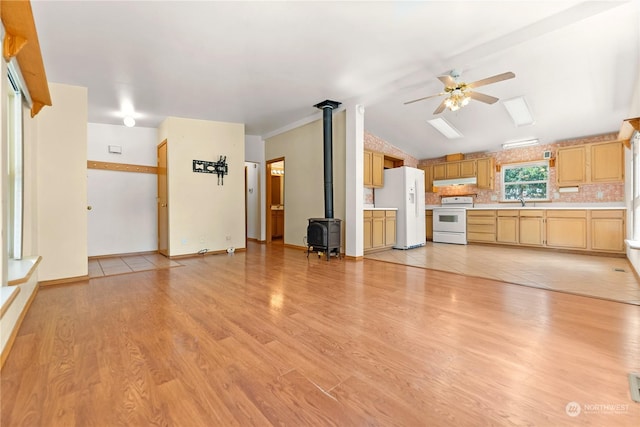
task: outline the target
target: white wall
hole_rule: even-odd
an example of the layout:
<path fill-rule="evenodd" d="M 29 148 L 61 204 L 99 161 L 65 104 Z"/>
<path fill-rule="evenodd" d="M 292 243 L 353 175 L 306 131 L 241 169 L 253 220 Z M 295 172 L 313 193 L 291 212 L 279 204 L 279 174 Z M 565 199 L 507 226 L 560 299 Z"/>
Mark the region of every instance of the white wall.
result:
<path fill-rule="evenodd" d="M 64 279 L 88 275 L 87 228 L 87 190 L 86 183 L 88 96 L 86 88 L 53 83 L 49 83 L 49 87 L 53 106 L 44 108 L 36 117 L 37 149 L 37 233 L 38 251 L 42 258 L 38 271 L 40 281 Z"/>
<path fill-rule="evenodd" d="M 269 138 L 265 142 L 265 160 L 284 157 L 286 170 L 284 183 L 285 191 L 285 244 L 303 247 L 309 218 L 320 218 L 324 216 L 323 133 L 322 118 Z M 334 217 L 343 220 L 343 230 L 345 230 L 345 177 L 346 171 L 345 148 L 346 143 L 345 112 L 333 113 L 333 173 Z"/>
<path fill-rule="evenodd" d="M 257 190 L 257 199 L 255 200 L 247 193 L 247 200 L 252 200 L 247 206 L 247 237 L 264 242 L 267 238 L 266 207 L 266 182 L 264 178 L 266 173 L 266 168 L 264 160 L 264 142 L 260 136 L 254 135 L 245 135 L 244 140 L 244 159 L 253 164 L 257 164 L 256 177 L 258 184 L 252 197 L 256 197 Z M 253 221 L 257 221 L 257 230 L 251 229 Z"/>
<path fill-rule="evenodd" d="M 157 209 L 156 205 L 157 187 L 157 175 L 153 174 L 90 169 L 87 172 L 88 204 L 93 208 L 88 213 L 88 256 L 94 256 L 152 251 L 157 250 Z M 151 166 L 157 166 L 157 149 L 158 131 L 154 128 L 129 127 L 113 125 L 89 123 L 87 155 L 89 160 Z M 109 153 L 108 145 L 116 145 L 122 147 L 122 154 Z"/>
<path fill-rule="evenodd" d="M 213 251 L 225 250 L 230 247 L 245 248 L 244 163 L 245 158 L 244 145 L 244 124 L 219 122 L 169 117 L 159 127 L 158 143 L 167 138 L 169 235 L 169 248 L 170 256 L 193 254 L 204 248 Z M 218 185 L 218 179 L 215 174 L 193 173 L 192 168 L 192 160 L 217 161 L 221 155 L 226 156 L 229 169 L 228 175 L 224 177 L 224 185 Z"/>

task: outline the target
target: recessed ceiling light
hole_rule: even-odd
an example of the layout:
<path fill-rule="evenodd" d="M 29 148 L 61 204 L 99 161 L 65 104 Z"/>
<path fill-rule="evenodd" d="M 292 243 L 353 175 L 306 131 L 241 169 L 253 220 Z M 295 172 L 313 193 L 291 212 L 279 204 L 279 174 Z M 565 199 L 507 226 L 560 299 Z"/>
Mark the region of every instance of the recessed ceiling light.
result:
<path fill-rule="evenodd" d="M 123 121 L 125 126 L 130 127 L 134 127 L 136 122 L 134 118 L 130 116 L 126 116 Z"/>
<path fill-rule="evenodd" d="M 502 148 L 505 149 L 521 148 L 522 147 L 537 145 L 539 144 L 539 140 L 537 139 L 529 139 L 527 140 L 513 141 L 502 144 Z"/>
<path fill-rule="evenodd" d="M 437 118 L 435 119 L 428 120 L 428 123 L 445 136 L 449 139 L 454 139 L 463 137 L 460 131 L 453 127 L 449 122 L 442 118 Z"/>
<path fill-rule="evenodd" d="M 523 126 L 533 124 L 535 121 L 532 115 L 524 96 L 520 96 L 502 101 L 505 108 L 511 117 L 513 121 L 516 126 Z"/>

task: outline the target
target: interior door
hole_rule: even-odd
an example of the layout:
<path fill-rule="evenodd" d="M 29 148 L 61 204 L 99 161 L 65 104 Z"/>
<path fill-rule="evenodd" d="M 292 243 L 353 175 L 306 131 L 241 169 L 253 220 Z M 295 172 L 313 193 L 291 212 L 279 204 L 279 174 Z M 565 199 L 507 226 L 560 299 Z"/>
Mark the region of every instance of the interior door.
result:
<path fill-rule="evenodd" d="M 167 179 L 167 140 L 165 140 L 157 147 L 158 171 L 157 176 L 158 182 L 157 189 L 158 193 L 157 198 L 158 226 L 158 252 L 163 255 L 169 256 L 168 232 L 168 212 Z"/>

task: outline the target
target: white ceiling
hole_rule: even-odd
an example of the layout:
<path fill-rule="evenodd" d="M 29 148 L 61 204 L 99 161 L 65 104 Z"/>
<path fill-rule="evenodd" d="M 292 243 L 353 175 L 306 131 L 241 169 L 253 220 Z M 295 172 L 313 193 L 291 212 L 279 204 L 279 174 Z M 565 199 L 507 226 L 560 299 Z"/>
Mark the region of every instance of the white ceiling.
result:
<path fill-rule="evenodd" d="M 155 127 L 168 116 L 246 123 L 246 134 L 265 136 L 289 124 L 319 113 L 313 105 L 326 99 L 366 105 L 365 129 L 420 159 L 436 157 L 449 153 L 496 150 L 507 140 L 539 137 L 542 143 L 617 131 L 622 120 L 629 117 L 634 95 L 639 97 L 640 7 L 638 1 L 580 1 L 360 2 L 249 2 L 47 1 L 31 0 L 48 81 L 89 87 L 89 122 L 121 124 L 125 105 L 133 106 L 138 126 Z M 408 105 L 403 102 L 442 91 L 442 84 L 435 78 L 454 68 L 463 70 L 463 81 L 470 82 L 511 70 L 517 78 L 482 87 L 477 91 L 504 99 L 525 95 L 537 123 L 518 128 L 513 125 L 501 102 L 489 105 L 473 101 L 460 111 L 441 114 L 464 134 L 463 139 L 447 140 L 426 123 L 441 100 L 436 98 Z"/>

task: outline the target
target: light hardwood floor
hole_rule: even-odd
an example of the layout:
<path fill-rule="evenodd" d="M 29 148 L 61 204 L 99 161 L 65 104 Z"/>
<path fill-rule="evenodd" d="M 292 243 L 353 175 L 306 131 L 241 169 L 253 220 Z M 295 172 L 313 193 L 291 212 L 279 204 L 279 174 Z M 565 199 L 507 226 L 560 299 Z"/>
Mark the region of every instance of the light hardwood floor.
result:
<path fill-rule="evenodd" d="M 640 307 L 426 269 L 374 261 L 324 260 L 295 249 L 249 243 L 247 252 L 181 260 L 183 267 L 99 278 L 68 285 L 42 287 L 27 314 L 1 374 L 1 426 L 53 426 L 229 426 L 233 425 L 442 426 L 521 425 L 536 426 L 638 426 L 640 405 L 630 400 L 627 373 L 640 371 Z M 577 402 L 583 411 L 573 418 L 565 411 L 570 402 Z"/>
<path fill-rule="evenodd" d="M 462 245 L 427 242 L 426 246 L 409 250 L 390 250 L 366 255 L 366 258 L 376 260 L 433 269 L 498 280 L 517 284 L 640 305 L 640 284 L 627 258 L 599 256 L 544 250 L 486 245 Z"/>

